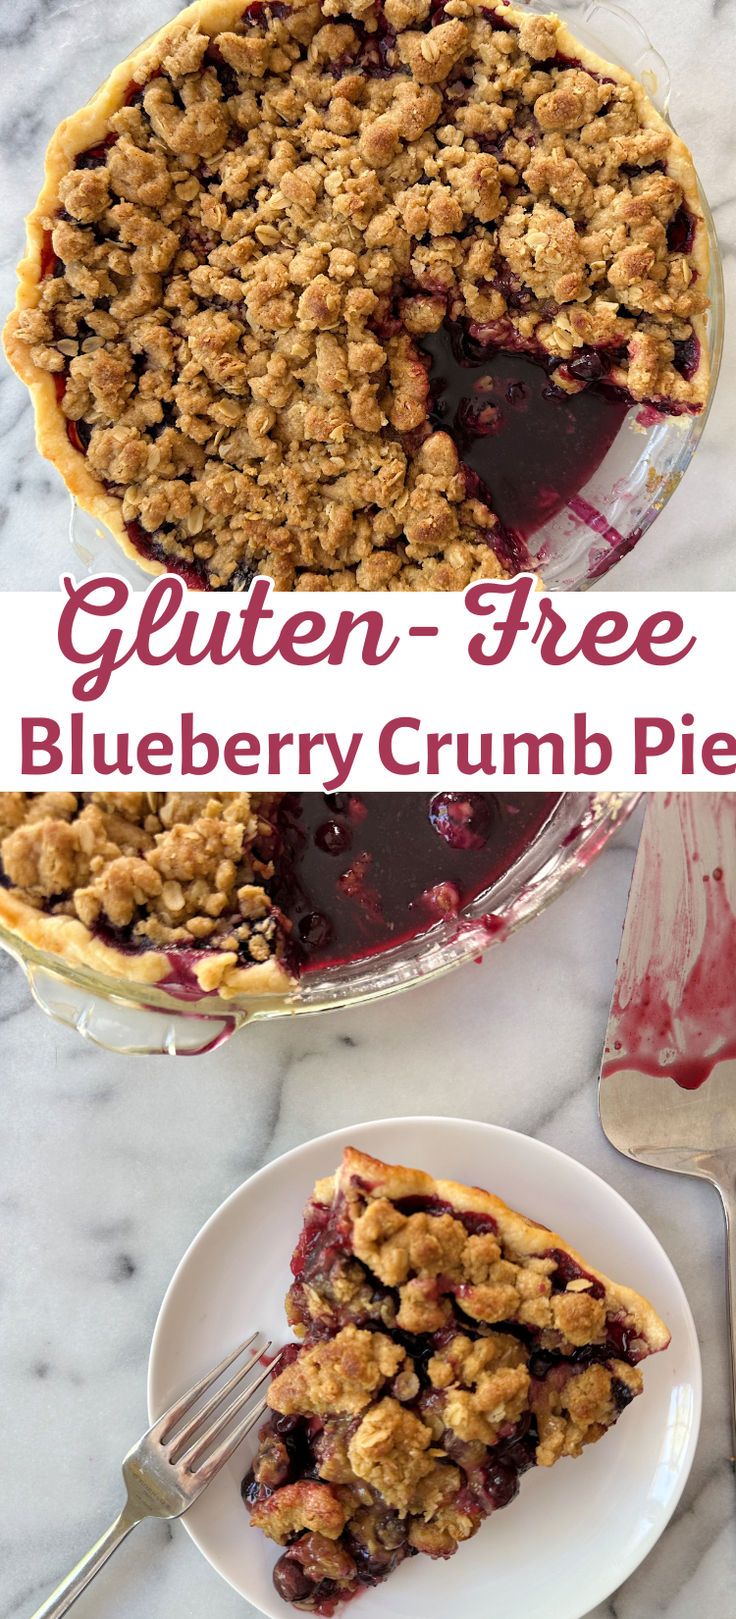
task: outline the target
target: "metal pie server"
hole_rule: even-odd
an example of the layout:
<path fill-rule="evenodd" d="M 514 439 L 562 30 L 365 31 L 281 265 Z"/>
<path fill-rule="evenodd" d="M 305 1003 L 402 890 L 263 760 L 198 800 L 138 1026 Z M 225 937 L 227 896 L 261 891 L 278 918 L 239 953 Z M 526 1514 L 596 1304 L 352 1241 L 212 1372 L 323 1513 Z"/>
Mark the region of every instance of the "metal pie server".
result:
<path fill-rule="evenodd" d="M 600 1118 L 606 1136 L 617 1150 L 641 1163 L 707 1179 L 718 1189 L 725 1214 L 727 1250 L 727 1305 L 731 1335 L 733 1460 L 736 1456 L 736 794 L 655 794 L 649 799 L 631 887 L 601 1069 L 599 1093 Z"/>

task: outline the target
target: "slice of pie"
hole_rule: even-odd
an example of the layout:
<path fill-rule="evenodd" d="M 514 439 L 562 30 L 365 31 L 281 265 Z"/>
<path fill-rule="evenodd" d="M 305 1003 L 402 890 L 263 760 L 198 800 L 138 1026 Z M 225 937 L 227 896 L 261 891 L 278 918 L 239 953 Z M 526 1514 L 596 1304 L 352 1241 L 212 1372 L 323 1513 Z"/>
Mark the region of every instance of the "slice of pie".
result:
<path fill-rule="evenodd" d="M 253 1523 L 284 1549 L 273 1571 L 277 1592 L 300 1609 L 330 1616 L 340 1602 L 381 1581 L 406 1558 L 419 1553 L 445 1559 L 477 1532 L 486 1517 L 515 1499 L 521 1474 L 534 1465 L 548 1467 L 601 1438 L 644 1387 L 639 1362 L 668 1346 L 671 1335 L 647 1300 L 596 1271 L 560 1237 L 487 1192 L 381 1162 L 348 1147 L 336 1176 L 317 1182 L 292 1261 L 294 1280 L 286 1300 L 288 1321 L 303 1344 L 287 1346 L 267 1396 L 271 1412 L 242 1492 Z"/>
<path fill-rule="evenodd" d="M 702 411 L 709 389 L 706 330 L 708 243 L 692 158 L 633 78 L 584 49 L 557 19 L 487 0 L 199 0 L 120 65 L 88 105 L 62 123 L 48 149 L 44 187 L 30 216 L 16 308 L 5 329 L 8 358 L 34 394 L 39 448 L 55 463 L 74 495 L 149 572 L 178 569 L 194 588 L 243 589 L 257 572 L 271 574 L 279 589 L 454 589 L 514 570 L 526 560 L 526 537 L 585 484 L 610 446 L 632 400 L 676 413 Z"/>
<path fill-rule="evenodd" d="M 116 980 L 158 986 L 185 1000 L 211 992 L 224 996 L 284 992 L 312 967 L 341 966 L 421 934 L 443 919 L 452 924 L 469 901 L 485 891 L 530 847 L 557 803 L 557 794 L 294 794 L 219 792 L 0 793 L 0 923 L 31 945 Z"/>

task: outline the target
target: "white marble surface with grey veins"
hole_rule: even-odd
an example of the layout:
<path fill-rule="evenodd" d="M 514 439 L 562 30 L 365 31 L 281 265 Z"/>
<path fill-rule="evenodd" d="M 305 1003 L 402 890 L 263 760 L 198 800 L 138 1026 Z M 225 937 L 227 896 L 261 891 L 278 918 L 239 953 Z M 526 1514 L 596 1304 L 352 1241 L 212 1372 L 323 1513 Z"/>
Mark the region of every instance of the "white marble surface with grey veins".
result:
<path fill-rule="evenodd" d="M 4 1409 L 0 1479 L 0 1619 L 25 1619 L 118 1510 L 120 1459 L 145 1424 L 145 1379 L 149 1342 L 161 1298 L 180 1256 L 206 1217 L 245 1177 L 282 1151 L 329 1129 L 393 1114 L 434 1113 L 497 1122 L 530 1133 L 576 1156 L 618 1188 L 650 1223 L 677 1267 L 694 1310 L 704 1358 L 705 1400 L 702 1434 L 691 1478 L 674 1520 L 645 1563 L 593 1619 L 693 1619 L 693 1614 L 726 1614 L 736 1583 L 733 1476 L 730 1467 L 722 1221 L 715 1193 L 704 1185 L 634 1166 L 607 1146 L 597 1122 L 595 1085 L 638 828 L 633 820 L 589 871 L 548 912 L 484 958 L 435 984 L 354 1012 L 253 1026 L 215 1054 L 201 1059 L 124 1058 L 103 1054 L 47 1020 L 33 1005 L 20 969 L 0 955 L 0 1049 L 4 1096 L 0 1172 L 0 1377 Z M 79 1619 L 242 1619 L 254 1611 L 214 1575 L 179 1525 L 139 1528 L 76 1606 Z"/>
<path fill-rule="evenodd" d="M 0 216 L 4 225 L 0 247 L 0 312 L 4 316 L 14 300 L 14 269 L 23 245 L 23 219 L 38 191 L 46 142 L 61 118 L 83 104 L 117 61 L 179 9 L 174 0 L 125 0 L 117 5 L 98 0 L 0 0 L 0 45 L 2 72 L 0 123 Z M 730 286 L 736 281 L 736 126 L 733 115 L 733 81 L 736 64 L 736 0 L 626 0 L 669 67 L 674 87 L 671 108 L 674 123 L 693 151 L 716 220 Z M 724 372 L 706 434 L 687 476 L 662 515 L 634 552 L 620 564 L 606 584 L 623 590 L 736 588 L 736 557 L 730 465 L 736 425 L 733 329 L 728 336 Z M 59 477 L 35 452 L 31 408 L 25 388 L 0 360 L 0 585 L 5 589 L 56 589 L 61 570 L 81 568 L 68 540 L 70 503 Z M 588 0 L 558 0 L 557 8 L 573 23 L 587 10 Z M 117 554 L 112 544 L 97 558 L 97 566 L 111 565 Z"/>

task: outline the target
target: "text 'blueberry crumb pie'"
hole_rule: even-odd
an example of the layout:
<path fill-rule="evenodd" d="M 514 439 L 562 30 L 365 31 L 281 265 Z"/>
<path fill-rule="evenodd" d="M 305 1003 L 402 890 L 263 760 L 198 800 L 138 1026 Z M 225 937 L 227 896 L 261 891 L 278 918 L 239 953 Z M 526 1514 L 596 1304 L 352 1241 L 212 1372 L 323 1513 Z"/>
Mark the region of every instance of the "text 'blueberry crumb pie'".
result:
<path fill-rule="evenodd" d="M 270 1413 L 242 1491 L 253 1524 L 284 1549 L 273 1569 L 278 1594 L 298 1608 L 329 1616 L 341 1602 L 382 1581 L 409 1556 L 448 1557 L 477 1532 L 486 1517 L 514 1501 L 522 1473 L 535 1466 L 548 1467 L 603 1437 L 644 1386 L 639 1362 L 668 1346 L 670 1334 L 648 1301 L 593 1269 L 563 1239 L 484 1191 L 381 1162 L 349 1147 L 335 1176 L 317 1182 L 292 1260 L 293 1281 L 286 1299 L 287 1319 L 301 1344 L 287 1346 L 268 1391 Z"/>
<path fill-rule="evenodd" d="M 257 572 L 270 574 L 279 589 L 450 590 L 515 571 L 527 559 L 526 538 L 584 485 L 605 455 L 633 401 L 675 414 L 702 411 L 709 388 L 706 330 L 708 243 L 692 158 L 633 77 L 587 51 L 556 18 L 488 0 L 199 0 L 120 65 L 86 107 L 62 123 L 49 146 L 44 187 L 30 218 L 17 304 L 6 329 L 6 352 L 33 394 L 39 444 L 77 497 L 149 571 L 178 570 L 195 589 L 243 589 Z"/>

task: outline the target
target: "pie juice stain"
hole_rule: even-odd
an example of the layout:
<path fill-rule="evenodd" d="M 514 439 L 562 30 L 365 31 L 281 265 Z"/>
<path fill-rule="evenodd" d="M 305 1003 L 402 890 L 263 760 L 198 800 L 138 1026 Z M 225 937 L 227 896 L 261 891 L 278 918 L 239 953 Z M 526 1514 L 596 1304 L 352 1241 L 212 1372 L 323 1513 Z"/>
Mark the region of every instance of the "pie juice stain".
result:
<path fill-rule="evenodd" d="M 488 490 L 488 502 L 506 532 L 522 542 L 561 512 L 588 482 L 606 457 L 628 414 L 630 403 L 605 385 L 605 358 L 595 351 L 585 351 L 571 365 L 578 380 L 587 384 L 581 392 L 569 395 L 556 386 L 547 361 L 525 352 L 509 352 L 502 343 L 485 347 L 456 324 L 447 322 L 437 332 L 422 339 L 421 347 L 430 360 L 431 426 L 452 435 L 463 467 Z"/>

